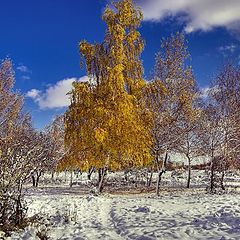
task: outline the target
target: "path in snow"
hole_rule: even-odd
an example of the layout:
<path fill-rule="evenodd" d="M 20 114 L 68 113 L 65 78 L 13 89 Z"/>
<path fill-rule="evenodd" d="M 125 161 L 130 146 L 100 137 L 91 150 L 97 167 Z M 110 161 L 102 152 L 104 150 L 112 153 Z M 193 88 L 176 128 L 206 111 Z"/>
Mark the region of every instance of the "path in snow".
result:
<path fill-rule="evenodd" d="M 28 196 L 29 216 L 40 213 L 46 218 L 45 222 L 47 234 L 51 239 L 73 239 L 77 240 L 84 239 L 88 240 L 101 239 L 105 240 L 136 239 L 140 240 L 161 239 L 167 240 L 172 239 L 240 239 L 240 195 L 228 194 L 220 195 L 196 194 L 184 193 L 167 193 L 163 196 L 158 198 L 150 195 L 143 195 L 115 196 L 111 195 L 98 197 L 94 196 L 58 195 L 32 196 Z M 36 239 L 36 228 L 30 227 L 20 234 L 15 234 L 11 239 Z"/>

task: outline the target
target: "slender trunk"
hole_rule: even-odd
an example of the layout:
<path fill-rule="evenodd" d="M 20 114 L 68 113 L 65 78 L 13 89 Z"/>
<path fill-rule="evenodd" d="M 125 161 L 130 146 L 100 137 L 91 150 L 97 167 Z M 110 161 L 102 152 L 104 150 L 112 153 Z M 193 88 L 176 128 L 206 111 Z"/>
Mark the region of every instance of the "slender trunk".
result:
<path fill-rule="evenodd" d="M 22 182 L 19 181 L 18 186 L 18 191 L 19 191 L 16 201 L 16 217 L 15 221 L 16 225 L 22 224 L 21 223 L 23 218 L 23 214 L 21 201 L 22 191 Z"/>
<path fill-rule="evenodd" d="M 36 182 L 35 178 L 34 173 L 31 174 L 32 182 L 32 186 L 35 187 L 36 187 Z"/>
<path fill-rule="evenodd" d="M 212 193 L 214 189 L 214 165 L 213 161 L 214 161 L 212 156 L 210 167 L 210 192 Z"/>
<path fill-rule="evenodd" d="M 150 174 L 149 183 L 148 182 L 148 187 L 151 187 L 153 174 L 153 169 Z"/>
<path fill-rule="evenodd" d="M 150 177 L 149 177 L 147 185 L 148 189 L 150 187 L 152 182 L 153 170 L 151 169 Z"/>
<path fill-rule="evenodd" d="M 94 167 L 91 167 L 88 172 L 88 176 L 87 174 L 88 178 L 88 180 L 91 180 L 92 173 L 94 172 Z"/>
<path fill-rule="evenodd" d="M 71 188 L 73 184 L 73 171 L 71 171 L 70 176 L 70 184 L 69 184 Z"/>
<path fill-rule="evenodd" d="M 65 184 L 67 181 L 67 171 L 65 169 Z"/>
<path fill-rule="evenodd" d="M 189 156 L 187 156 L 188 160 L 188 175 L 187 184 L 187 188 L 190 188 L 191 174 L 191 160 Z"/>
<path fill-rule="evenodd" d="M 102 193 L 103 190 L 104 182 L 106 174 L 106 169 L 104 168 L 102 169 L 101 170 L 101 174 L 99 175 L 100 179 L 98 189 L 99 193 Z"/>
<path fill-rule="evenodd" d="M 128 171 L 124 171 L 124 178 L 127 183 L 128 181 Z"/>
<path fill-rule="evenodd" d="M 35 186 L 38 187 L 40 176 L 42 175 L 42 171 L 40 171 L 35 174 L 37 174 Z"/>
<path fill-rule="evenodd" d="M 136 173 L 135 178 L 135 187 L 137 187 L 138 183 L 138 173 Z"/>
<path fill-rule="evenodd" d="M 53 183 L 54 179 L 54 171 L 52 171 L 51 174 L 51 180 Z"/>
<path fill-rule="evenodd" d="M 224 183 L 224 179 L 225 173 L 226 172 L 222 171 L 221 180 L 221 186 L 222 190 L 225 190 Z"/>
<path fill-rule="evenodd" d="M 99 186 L 102 176 L 102 169 L 99 169 L 98 172 L 98 184 Z"/>
<path fill-rule="evenodd" d="M 159 196 L 160 194 L 160 187 L 161 177 L 163 173 L 163 172 L 161 169 L 158 173 L 157 182 L 156 191 L 156 195 Z"/>
<path fill-rule="evenodd" d="M 166 162 L 167 162 L 168 157 L 168 153 L 166 150 L 165 158 L 162 164 L 162 166 L 160 170 L 158 170 L 157 182 L 156 189 L 156 195 L 159 196 L 160 194 L 160 184 L 163 173 L 165 173 Z"/>

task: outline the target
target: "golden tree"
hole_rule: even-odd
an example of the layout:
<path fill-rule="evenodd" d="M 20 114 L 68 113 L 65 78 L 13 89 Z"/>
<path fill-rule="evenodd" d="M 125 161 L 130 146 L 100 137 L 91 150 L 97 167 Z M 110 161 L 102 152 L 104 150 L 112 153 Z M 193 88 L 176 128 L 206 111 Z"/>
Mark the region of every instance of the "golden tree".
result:
<path fill-rule="evenodd" d="M 142 77 L 143 71 L 140 55 L 144 46 L 143 41 L 137 29 L 140 25 L 142 18 L 141 12 L 135 8 L 131 0 L 123 0 L 118 3 L 113 3 L 113 8 L 107 7 L 103 15 L 103 19 L 107 25 L 107 29 L 105 38 L 102 44 L 90 44 L 85 41 L 80 42 L 80 51 L 81 55 L 86 62 L 87 72 L 90 79 L 90 83 L 84 83 L 74 82 L 74 88 L 71 93 L 71 104 L 65 115 L 65 142 L 69 153 L 64 162 L 71 166 L 75 165 L 84 170 L 90 167 L 94 166 L 98 169 L 102 169 L 102 172 L 99 183 L 99 191 L 101 191 L 106 169 L 118 170 L 134 166 L 143 166 L 149 163 L 151 159 L 150 146 L 152 143 L 149 130 L 151 121 L 151 116 L 142 106 L 140 102 L 142 89 L 146 85 Z"/>

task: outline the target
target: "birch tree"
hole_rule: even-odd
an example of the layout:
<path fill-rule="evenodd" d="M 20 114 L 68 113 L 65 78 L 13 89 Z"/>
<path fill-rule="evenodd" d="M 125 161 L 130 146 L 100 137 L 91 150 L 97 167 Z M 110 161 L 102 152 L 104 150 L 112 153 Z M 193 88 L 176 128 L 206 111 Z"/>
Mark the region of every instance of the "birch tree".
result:
<path fill-rule="evenodd" d="M 142 18 L 142 13 L 133 4 L 132 0 L 123 0 L 117 3 L 113 3 L 111 7 L 107 7 L 103 15 L 103 19 L 106 23 L 107 27 L 106 35 L 102 44 L 90 44 L 85 41 L 80 42 L 80 53 L 86 63 L 87 74 L 91 80 L 90 83 L 74 83 L 71 95 L 71 104 L 65 116 L 65 141 L 66 145 L 69 150 L 68 163 L 84 168 L 88 169 L 93 166 L 101 171 L 100 179 L 98 189 L 101 193 L 107 169 L 116 170 L 128 168 L 134 166 L 140 167 L 148 164 L 151 160 L 150 147 L 152 143 L 150 132 L 151 113 L 143 108 L 140 101 L 142 89 L 145 85 L 142 75 L 143 71 L 140 55 L 144 46 L 143 41 L 137 29 L 140 25 Z"/>
<path fill-rule="evenodd" d="M 239 112 L 240 100 L 240 68 L 235 66 L 232 64 L 228 64 L 223 67 L 221 72 L 217 75 L 212 90 L 209 95 L 209 96 L 214 103 L 214 105 L 217 110 L 220 117 L 220 126 L 222 134 L 218 160 L 219 171 L 221 172 L 221 186 L 224 190 L 223 182 L 226 170 L 231 166 L 236 167 L 236 163 L 239 159 L 239 124 L 240 116 Z"/>
<path fill-rule="evenodd" d="M 161 51 L 156 56 L 156 61 L 154 71 L 153 79 L 147 88 L 146 93 L 147 98 L 146 103 L 148 108 L 152 110 L 154 117 L 154 122 L 152 130 L 152 134 L 154 139 L 154 146 L 153 151 L 158 172 L 158 177 L 156 189 L 156 194 L 159 195 L 161 177 L 165 170 L 167 161 L 169 157 L 169 152 L 176 148 L 177 145 L 182 136 L 181 127 L 181 121 L 185 120 L 189 120 L 194 117 L 193 101 L 195 94 L 195 82 L 191 66 L 187 64 L 190 55 L 187 49 L 186 41 L 184 35 L 180 33 L 176 33 L 170 37 L 162 40 Z M 159 165 L 159 159 L 162 159 L 160 167 Z"/>

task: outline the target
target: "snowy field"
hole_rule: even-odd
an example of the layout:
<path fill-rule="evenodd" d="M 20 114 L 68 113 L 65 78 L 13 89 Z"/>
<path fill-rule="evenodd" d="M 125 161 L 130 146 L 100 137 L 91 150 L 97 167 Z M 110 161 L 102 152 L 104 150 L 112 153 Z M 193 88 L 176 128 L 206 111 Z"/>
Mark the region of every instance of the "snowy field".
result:
<path fill-rule="evenodd" d="M 41 224 L 35 223 L 21 231 L 5 239 L 39 239 L 44 236 L 48 238 L 41 239 L 84 239 L 88 240 L 101 239 L 105 240 L 132 239 L 144 240 L 157 239 L 220 239 L 240 239 L 240 195 L 236 190 L 232 191 L 228 190 L 223 194 L 214 195 L 206 194 L 204 188 L 195 188 L 188 190 L 181 188 L 177 188 L 169 190 L 165 187 L 160 197 L 154 196 L 154 193 L 143 193 L 139 194 L 123 193 L 106 193 L 100 196 L 95 196 L 89 193 L 83 192 L 83 187 L 76 185 L 72 189 L 62 183 L 59 187 L 54 186 L 42 187 L 38 189 L 31 189 L 27 192 L 26 199 L 28 207 L 28 217 L 39 216 Z M 173 174 L 168 173 L 168 178 Z M 194 176 L 199 180 L 199 176 Z"/>

